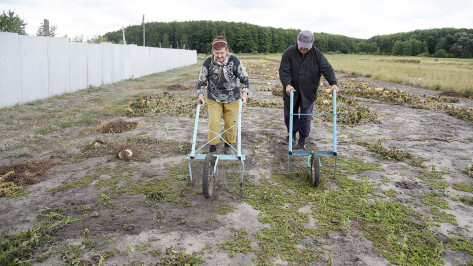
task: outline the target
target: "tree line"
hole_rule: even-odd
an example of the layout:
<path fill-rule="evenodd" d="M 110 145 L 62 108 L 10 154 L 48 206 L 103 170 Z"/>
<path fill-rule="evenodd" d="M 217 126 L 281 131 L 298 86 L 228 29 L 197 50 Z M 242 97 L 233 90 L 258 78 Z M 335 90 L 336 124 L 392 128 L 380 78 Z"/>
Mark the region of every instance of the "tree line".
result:
<path fill-rule="evenodd" d="M 218 35 L 224 36 L 228 40 L 231 51 L 237 53 L 281 53 L 289 46 L 295 44 L 299 29 L 286 29 L 260 26 L 241 22 L 207 21 L 188 21 L 186 22 L 150 22 L 145 24 L 146 34 L 146 46 L 170 48 L 193 49 L 200 53 L 211 53 L 211 41 Z M 473 57 L 473 29 L 439 28 L 441 29 L 418 30 L 410 32 L 376 36 L 366 39 L 362 39 L 324 33 L 314 33 L 315 45 L 324 52 L 392 55 L 450 57 L 456 57 L 469 58 Z M 125 36 L 127 43 L 142 45 L 143 41 L 143 25 L 133 25 L 125 28 Z M 112 42 L 119 44 L 122 40 L 122 29 L 112 32 L 108 32 L 103 36 Z"/>
<path fill-rule="evenodd" d="M 209 21 L 188 21 L 186 22 L 150 22 L 145 24 L 146 34 L 146 46 L 172 48 L 193 49 L 200 53 L 211 53 L 211 41 L 218 35 L 222 35 L 228 40 L 231 51 L 237 53 L 281 53 L 289 46 L 295 44 L 299 29 L 286 29 L 260 26 L 241 22 Z M 441 29 L 417 30 L 410 32 L 376 36 L 366 39 L 362 39 L 324 33 L 314 33 L 315 45 L 324 52 L 392 55 L 450 57 L 473 58 L 473 29 L 439 28 Z M 11 10 L 7 12 L 3 11 L 0 15 L 0 31 L 14 32 L 25 35 L 25 22 Z M 125 37 L 128 44 L 143 45 L 143 25 L 132 25 L 125 28 Z M 109 41 L 115 43 L 122 43 L 122 30 L 105 33 L 101 41 Z M 43 36 L 44 26 L 40 25 L 37 35 Z M 50 30 L 53 36 L 57 26 L 53 26 Z M 72 41 L 83 41 L 81 37 Z"/>

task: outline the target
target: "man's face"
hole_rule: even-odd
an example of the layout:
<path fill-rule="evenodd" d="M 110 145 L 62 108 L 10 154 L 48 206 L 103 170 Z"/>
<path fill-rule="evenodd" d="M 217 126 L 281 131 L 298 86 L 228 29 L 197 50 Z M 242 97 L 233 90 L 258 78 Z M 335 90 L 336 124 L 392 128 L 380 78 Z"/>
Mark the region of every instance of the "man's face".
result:
<path fill-rule="evenodd" d="M 299 45 L 299 41 L 297 41 L 298 47 L 299 52 L 303 55 L 304 55 L 311 50 L 309 49 L 311 48 L 304 48 Z"/>

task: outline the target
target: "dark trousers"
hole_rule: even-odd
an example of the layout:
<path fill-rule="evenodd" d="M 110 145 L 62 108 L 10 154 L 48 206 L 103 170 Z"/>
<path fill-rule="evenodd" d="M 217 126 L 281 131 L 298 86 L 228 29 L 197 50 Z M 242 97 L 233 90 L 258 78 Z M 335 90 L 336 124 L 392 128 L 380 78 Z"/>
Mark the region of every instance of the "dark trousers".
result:
<path fill-rule="evenodd" d="M 310 115 L 301 115 L 303 116 L 293 115 L 293 136 L 299 131 L 299 137 L 306 137 L 309 135 L 312 116 Z M 301 99 L 299 96 L 297 100 L 293 106 L 293 114 L 298 114 L 296 113 L 305 114 L 313 114 L 314 103 L 313 103 L 305 108 L 301 108 Z M 284 97 L 284 116 L 285 124 L 287 128 L 287 132 L 289 132 L 290 110 L 290 97 Z"/>

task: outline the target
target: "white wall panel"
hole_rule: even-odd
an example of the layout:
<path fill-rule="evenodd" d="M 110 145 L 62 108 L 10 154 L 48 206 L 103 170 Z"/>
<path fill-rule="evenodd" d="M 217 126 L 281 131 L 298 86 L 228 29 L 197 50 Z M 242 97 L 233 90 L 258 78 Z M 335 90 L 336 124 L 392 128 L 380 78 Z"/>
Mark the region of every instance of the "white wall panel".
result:
<path fill-rule="evenodd" d="M 91 86 L 100 87 L 103 83 L 103 68 L 102 49 L 103 45 L 95 44 L 86 44 L 87 58 L 87 82 L 86 80 L 87 86 L 83 88 Z"/>
<path fill-rule="evenodd" d="M 139 50 L 135 48 L 131 49 L 130 48 L 129 55 L 130 58 L 129 63 L 129 71 L 130 78 L 135 78 L 143 75 L 140 75 L 139 58 L 138 59 Z"/>
<path fill-rule="evenodd" d="M 22 69 L 22 99 L 21 103 L 47 98 L 49 89 L 48 74 L 49 69 L 48 65 L 47 46 L 47 38 L 32 36 L 20 36 L 20 50 L 21 52 L 20 57 Z"/>
<path fill-rule="evenodd" d="M 49 97 L 65 93 L 69 91 L 70 70 L 69 69 L 70 64 L 69 63 L 70 58 L 69 57 L 69 42 L 68 38 L 47 38 L 47 53 L 48 59 L 47 63 L 48 67 L 48 97 Z"/>
<path fill-rule="evenodd" d="M 121 69 L 122 67 L 122 73 L 123 79 L 128 79 L 132 76 L 131 72 L 132 74 L 130 63 L 131 65 L 131 51 L 134 49 L 136 49 L 136 45 L 127 45 L 125 46 L 121 46 L 122 60 Z"/>
<path fill-rule="evenodd" d="M 117 82 L 123 80 L 122 61 L 121 49 L 124 45 L 112 45 L 112 55 L 113 59 L 112 66 L 112 83 Z"/>
<path fill-rule="evenodd" d="M 76 42 L 72 42 L 68 44 L 69 52 L 69 78 L 70 76 L 69 83 L 69 90 L 66 92 L 73 92 L 88 87 L 88 78 L 87 45 L 86 43 Z"/>
<path fill-rule="evenodd" d="M 113 63 L 114 65 L 113 58 L 113 45 L 109 43 L 106 43 L 102 44 L 102 84 L 106 84 L 113 83 Z"/>
<path fill-rule="evenodd" d="M 13 105 L 22 101 L 22 88 L 21 69 L 20 48 L 18 34 L 14 33 L 8 33 L 0 32 L 0 108 L 6 106 Z"/>

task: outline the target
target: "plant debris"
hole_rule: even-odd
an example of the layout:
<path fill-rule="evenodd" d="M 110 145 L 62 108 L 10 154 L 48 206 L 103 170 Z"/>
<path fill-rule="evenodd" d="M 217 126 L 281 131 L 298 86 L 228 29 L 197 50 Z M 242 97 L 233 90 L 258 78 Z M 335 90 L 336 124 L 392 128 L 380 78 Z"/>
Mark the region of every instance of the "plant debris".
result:
<path fill-rule="evenodd" d="M 464 93 L 455 92 L 451 91 L 446 91 L 448 92 L 443 92 L 438 95 L 440 96 L 455 97 L 464 98 L 473 99 L 473 95 L 468 94 Z"/>
<path fill-rule="evenodd" d="M 134 102 L 124 109 L 124 114 L 130 117 L 141 116 L 150 116 L 158 114 L 165 114 L 177 116 L 189 116 L 191 117 L 195 115 L 196 109 L 197 101 L 196 97 L 189 97 L 185 98 L 181 97 L 177 98 L 170 94 L 165 92 L 163 96 L 146 96 L 139 98 Z M 205 107 L 200 114 L 201 117 L 207 117 L 207 108 Z"/>
<path fill-rule="evenodd" d="M 14 174 L 9 174 L 4 181 L 8 182 L 12 182 L 20 186 L 38 183 L 45 180 L 44 173 L 44 171 L 55 166 L 55 162 L 48 160 L 42 161 L 33 161 L 6 166 L 0 166 L 0 175 L 4 176 L 11 172 Z"/>
<path fill-rule="evenodd" d="M 96 130 L 101 132 L 104 133 L 121 133 L 132 130 L 136 128 L 138 124 L 138 122 L 129 122 L 121 120 L 116 120 L 118 121 L 114 121 L 106 122 L 102 123 L 96 127 Z"/>
<path fill-rule="evenodd" d="M 464 174 L 465 172 L 468 176 L 473 178 L 473 164 L 471 165 L 470 165 L 464 170 Z"/>
<path fill-rule="evenodd" d="M 5 180 L 10 176 L 15 174 L 14 171 L 11 171 L 6 174 L 0 177 L 0 197 L 4 196 L 7 197 L 11 197 L 12 193 L 23 190 L 23 187 L 21 186 L 17 186 L 12 182 L 6 182 Z"/>
<path fill-rule="evenodd" d="M 181 83 L 177 83 L 172 85 L 166 86 L 167 91 L 168 90 L 189 90 L 193 89 L 186 86 Z"/>
<path fill-rule="evenodd" d="M 450 115 L 466 121 L 473 121 L 473 109 L 461 107 L 457 107 L 449 104 L 459 102 L 459 98 L 454 98 L 427 96 L 419 96 L 414 94 L 410 94 L 400 89 L 391 90 L 386 88 L 376 87 L 378 88 L 372 88 L 366 83 L 352 79 L 339 85 L 344 90 L 341 90 L 341 94 L 357 97 L 369 98 L 388 102 L 401 105 L 406 105 L 416 109 L 425 109 L 437 111 L 444 111 Z"/>

